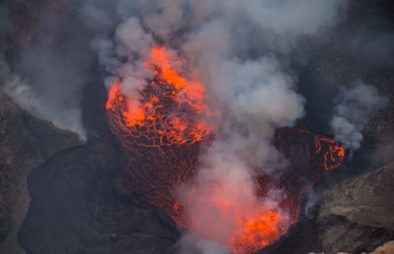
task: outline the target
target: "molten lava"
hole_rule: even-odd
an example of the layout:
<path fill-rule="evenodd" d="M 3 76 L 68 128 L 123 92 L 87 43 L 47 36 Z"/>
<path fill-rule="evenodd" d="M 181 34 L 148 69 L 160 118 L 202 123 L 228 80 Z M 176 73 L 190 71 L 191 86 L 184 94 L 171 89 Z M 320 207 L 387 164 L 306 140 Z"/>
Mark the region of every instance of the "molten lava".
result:
<path fill-rule="evenodd" d="M 190 226 L 184 217 L 187 206 L 183 207 L 174 199 L 173 191 L 182 184 L 192 180 L 199 165 L 198 155 L 200 145 L 204 143 L 210 144 L 214 137 L 213 129 L 210 123 L 211 118 L 218 115 L 209 109 L 205 101 L 206 97 L 204 86 L 199 82 L 183 77 L 184 61 L 179 57 L 174 59 L 164 47 L 152 48 L 145 65 L 152 72 L 154 77 L 138 90 L 138 98 L 128 96 L 122 89 L 122 80 L 117 80 L 110 89 L 106 106 L 111 131 L 115 134 L 128 155 L 129 169 L 122 178 L 123 184 L 130 187 L 150 203 L 161 208 L 174 219 L 177 224 L 186 227 Z M 268 195 L 269 187 L 273 186 L 286 192 L 286 198 L 275 209 L 255 202 L 251 209 L 247 209 L 226 199 L 220 191 L 212 192 L 212 202 L 220 215 L 231 219 L 235 233 L 225 241 L 232 249 L 233 253 L 242 254 L 252 253 L 278 240 L 298 218 L 303 187 L 293 179 L 298 177 L 292 173 L 280 179 L 273 179 L 268 176 L 259 176 L 255 181 L 258 185 L 254 194 L 260 202 Z M 274 145 L 289 159 L 292 165 L 301 160 L 300 168 L 317 166 L 326 170 L 333 170 L 340 166 L 344 157 L 344 149 L 334 140 L 299 129 L 284 129 L 275 135 Z"/>
<path fill-rule="evenodd" d="M 293 168 L 299 168 L 308 169 L 312 167 L 319 168 L 326 170 L 334 170 L 341 166 L 345 157 L 345 150 L 335 139 L 313 133 L 307 129 L 289 128 L 283 128 L 277 130 L 273 141 L 274 145 L 291 163 Z"/>
<path fill-rule="evenodd" d="M 109 116 L 113 117 L 117 124 L 122 130 L 139 139 L 138 145 L 147 146 L 153 146 L 160 149 L 165 146 L 169 146 L 185 144 L 192 144 L 202 141 L 212 135 L 212 129 L 207 120 L 213 113 L 209 111 L 207 106 L 204 102 L 204 88 L 200 83 L 188 80 L 180 75 L 177 71 L 173 70 L 167 53 L 165 48 L 152 48 L 149 60 L 146 64 L 148 68 L 152 68 L 154 72 L 154 79 L 149 82 L 140 92 L 141 98 L 128 98 L 121 93 L 120 81 L 117 81 L 112 87 L 109 93 L 109 98 L 106 104 L 106 109 L 110 112 L 114 112 Z"/>
<path fill-rule="evenodd" d="M 270 245 L 273 241 L 278 239 L 284 232 L 286 232 L 287 228 L 280 228 L 281 221 L 288 218 L 280 218 L 283 216 L 278 211 L 272 210 L 267 210 L 265 211 L 259 212 L 249 218 L 244 218 L 239 225 L 238 234 L 235 239 L 230 240 L 230 246 L 233 246 L 233 253 L 251 253 L 257 251 L 261 248 Z"/>
<path fill-rule="evenodd" d="M 181 59 L 170 60 L 170 56 L 165 47 L 151 49 L 150 55 L 144 65 L 154 73 L 153 78 L 140 88 L 138 98 L 130 98 L 122 92 L 122 80 L 117 80 L 111 87 L 106 105 L 111 130 L 118 138 L 128 154 L 130 169 L 124 179 L 139 194 L 155 205 L 163 208 L 176 222 L 183 225 L 183 207 L 177 204 L 172 195 L 173 189 L 181 183 L 191 179 L 198 165 L 198 147 L 203 142 L 210 142 L 213 137 L 213 131 L 208 120 L 214 115 L 205 103 L 205 91 L 201 83 L 183 78 L 177 69 L 182 62 Z"/>

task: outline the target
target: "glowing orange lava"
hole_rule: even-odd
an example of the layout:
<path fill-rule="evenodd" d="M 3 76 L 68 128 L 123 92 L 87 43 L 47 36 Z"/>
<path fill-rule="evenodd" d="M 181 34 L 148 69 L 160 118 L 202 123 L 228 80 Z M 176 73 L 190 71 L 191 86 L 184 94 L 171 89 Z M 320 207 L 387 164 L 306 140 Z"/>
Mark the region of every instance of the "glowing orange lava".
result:
<path fill-rule="evenodd" d="M 256 252 L 264 247 L 268 246 L 285 234 L 291 224 L 291 221 L 288 215 L 282 211 L 275 209 L 268 209 L 260 206 L 252 215 L 245 217 L 239 217 L 237 220 L 237 232 L 234 237 L 229 240 L 229 245 L 232 249 L 232 253 L 237 254 L 247 254 Z"/>
<path fill-rule="evenodd" d="M 322 164 L 321 164 L 324 168 L 326 170 L 334 170 L 336 169 L 342 164 L 345 157 L 345 151 L 344 147 L 340 146 L 336 140 L 320 135 L 315 135 L 315 147 L 317 153 L 321 153 L 323 156 Z M 322 147 L 323 144 L 329 147 L 327 148 L 329 149 L 323 150 Z"/>
<path fill-rule="evenodd" d="M 239 226 L 238 235 L 234 239 L 230 240 L 230 244 L 233 248 L 233 253 L 242 254 L 252 253 L 266 246 L 270 245 L 274 241 L 278 239 L 287 229 L 287 227 L 282 229 L 280 226 L 281 221 L 288 218 L 282 218 L 282 214 L 275 210 L 263 210 L 262 212 L 258 212 L 250 218 L 245 218 L 241 220 Z"/>
<path fill-rule="evenodd" d="M 213 130 L 209 122 L 213 114 L 209 109 L 205 102 L 206 97 L 203 85 L 199 82 L 183 77 L 179 70 L 184 70 L 182 60 L 170 54 L 165 47 L 152 48 L 148 58 L 145 63 L 146 69 L 153 71 L 153 78 L 147 81 L 145 85 L 139 89 L 138 96 L 129 97 L 122 92 L 122 80 L 115 81 L 109 91 L 106 107 L 111 130 L 117 137 L 128 154 L 129 168 L 128 174 L 123 177 L 124 184 L 133 186 L 134 191 L 142 196 L 151 203 L 162 208 L 179 224 L 184 224 L 183 217 L 183 207 L 177 204 L 172 194 L 175 188 L 180 184 L 191 179 L 195 173 L 198 165 L 198 157 L 199 145 L 204 142 L 209 143 L 213 137 Z"/>
<path fill-rule="evenodd" d="M 341 166 L 345 158 L 345 148 L 338 143 L 335 139 L 325 136 L 313 133 L 307 129 L 289 128 L 284 128 L 276 131 L 275 137 L 273 142 L 277 149 L 291 161 L 293 165 L 302 164 L 303 161 L 308 163 L 310 165 L 301 165 L 301 167 L 308 167 L 312 166 L 321 168 L 328 171 L 334 170 Z"/>
<path fill-rule="evenodd" d="M 121 110 L 122 116 L 118 115 L 116 120 L 123 130 L 133 135 L 142 137 L 146 140 L 139 145 L 154 146 L 158 148 L 180 144 L 192 144 L 199 142 L 212 135 L 213 132 L 208 120 L 213 114 L 205 103 L 205 93 L 204 88 L 201 83 L 189 80 L 181 76 L 179 72 L 175 70 L 173 65 L 170 61 L 169 55 L 164 47 L 160 47 L 151 49 L 150 56 L 146 63 L 147 67 L 152 69 L 154 73 L 154 79 L 149 82 L 145 87 L 141 88 L 140 94 L 141 98 L 129 98 L 125 95 L 121 93 L 121 81 L 115 82 L 109 92 L 109 96 L 106 106 L 106 110 L 114 112 Z"/>
<path fill-rule="evenodd" d="M 271 195 L 266 192 L 257 194 L 255 189 L 257 184 L 253 179 L 241 180 L 234 182 L 232 177 L 223 176 L 222 180 L 210 182 L 207 184 L 191 186 L 188 192 L 182 197 L 182 201 L 185 205 L 186 213 L 188 217 L 188 227 L 201 236 L 229 246 L 233 254 L 248 254 L 253 253 L 271 244 L 279 239 L 298 218 L 298 212 L 287 199 L 282 202 L 274 201 Z"/>
<path fill-rule="evenodd" d="M 122 184 L 132 187 L 134 191 L 147 200 L 151 204 L 162 208 L 179 225 L 189 227 L 185 221 L 185 210 L 189 206 L 183 207 L 173 198 L 173 191 L 180 185 L 193 179 L 199 165 L 199 146 L 204 143 L 210 144 L 214 137 L 213 129 L 209 122 L 216 114 L 211 111 L 206 103 L 206 91 L 200 82 L 184 77 L 185 63 L 182 58 L 172 55 L 169 50 L 164 47 L 152 48 L 148 58 L 145 63 L 146 68 L 152 71 L 154 77 L 149 80 L 138 91 L 138 96 L 130 97 L 122 91 L 122 80 L 115 81 L 109 91 L 106 108 L 111 130 L 119 140 L 124 149 L 127 153 L 129 170 L 121 178 Z M 234 233 L 225 240 L 235 254 L 249 254 L 271 244 L 285 234 L 289 226 L 297 221 L 299 213 L 301 196 L 304 191 L 297 186 L 293 187 L 293 175 L 282 180 L 269 179 L 263 176 L 255 181 L 258 185 L 258 189 L 253 195 L 260 199 L 249 210 L 224 198 L 220 191 L 212 194 L 212 202 L 223 217 L 229 217 L 232 221 Z M 308 138 L 302 141 L 300 146 L 306 146 L 306 160 L 317 160 L 320 166 L 327 170 L 335 169 L 342 163 L 345 153 L 344 149 L 334 140 L 318 135 L 312 135 L 313 139 Z M 260 202 L 267 194 L 269 185 L 281 189 L 283 186 L 287 196 L 284 201 L 275 208 L 266 207 Z M 278 139 L 278 150 L 287 153 L 282 146 L 286 146 L 286 140 L 279 134 Z M 292 147 L 289 152 L 294 160 L 299 160 L 299 152 L 295 152 Z"/>

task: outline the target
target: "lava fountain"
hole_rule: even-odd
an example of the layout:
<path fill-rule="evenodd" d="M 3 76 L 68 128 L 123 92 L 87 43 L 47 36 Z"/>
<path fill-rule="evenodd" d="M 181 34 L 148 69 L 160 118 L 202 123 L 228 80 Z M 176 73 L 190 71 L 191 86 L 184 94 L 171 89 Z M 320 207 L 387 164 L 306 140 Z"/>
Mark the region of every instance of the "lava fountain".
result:
<path fill-rule="evenodd" d="M 200 205 L 198 200 L 186 197 L 181 204 L 175 197 L 174 191 L 191 182 L 199 169 L 199 150 L 202 145 L 210 145 L 215 138 L 214 128 L 210 123 L 213 118 L 220 118 L 220 114 L 211 110 L 206 102 L 207 96 L 203 83 L 185 77 L 180 69 L 185 61 L 179 57 L 174 60 L 169 55 L 168 49 L 164 47 L 157 47 L 151 49 L 145 65 L 154 75 L 138 90 L 139 98 L 130 98 L 122 90 L 122 80 L 116 80 L 110 89 L 106 108 L 111 130 L 119 140 L 128 155 L 128 170 L 122 180 L 137 193 L 151 204 L 162 208 L 178 225 L 190 228 L 201 235 L 214 239 L 210 234 L 214 234 L 215 230 L 208 231 L 200 230 L 199 220 L 195 220 L 186 216 L 188 209 L 201 209 L 201 215 L 215 211 L 217 219 L 224 218 L 230 221 L 232 234 L 219 240 L 231 247 L 232 253 L 245 254 L 252 253 L 271 244 L 287 232 L 289 226 L 298 220 L 302 194 L 305 192 L 305 186 L 299 181 L 300 175 L 307 176 L 313 181 L 323 170 L 334 170 L 340 166 L 344 157 L 344 149 L 334 140 L 321 135 L 314 134 L 304 129 L 282 129 L 277 131 L 272 144 L 287 157 L 292 165 L 301 164 L 292 168 L 302 168 L 304 173 L 290 170 L 280 178 L 274 178 L 267 175 L 246 176 L 245 180 L 235 184 L 237 190 L 215 183 L 204 189 L 195 188 L 192 192 L 209 192 L 209 200 L 200 200 L 203 204 L 210 203 L 211 207 Z M 274 206 L 270 205 L 271 186 L 282 190 L 283 200 Z M 245 202 L 245 196 L 253 197 Z"/>

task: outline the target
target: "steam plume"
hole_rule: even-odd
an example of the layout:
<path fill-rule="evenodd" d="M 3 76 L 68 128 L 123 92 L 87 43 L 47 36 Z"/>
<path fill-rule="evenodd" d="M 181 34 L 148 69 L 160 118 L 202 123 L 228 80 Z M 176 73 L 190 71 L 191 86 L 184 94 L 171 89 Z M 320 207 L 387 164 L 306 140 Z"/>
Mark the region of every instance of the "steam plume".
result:
<path fill-rule="evenodd" d="M 322 1 L 310 0 L 250 0 L 246 1 L 232 0 L 137 0 L 89 1 L 74 3 L 81 14 L 73 26 L 68 26 L 69 12 L 62 8 L 63 16 L 52 12 L 53 5 L 43 9 L 34 30 L 36 41 L 29 50 L 21 51 L 23 75 L 15 75 L 5 71 L 6 90 L 24 107 L 39 116 L 50 120 L 59 126 L 85 135 L 81 120 L 81 109 L 79 105 L 89 72 L 88 67 L 92 59 L 87 43 L 95 50 L 99 61 L 108 75 L 105 86 L 110 87 L 115 79 L 119 81 L 122 92 L 133 101 L 128 107 L 137 109 L 140 95 L 139 90 L 153 74 L 144 65 L 151 48 L 164 45 L 172 56 L 181 55 L 188 63 L 178 63 L 177 70 L 183 74 L 203 82 L 209 95 L 208 102 L 213 109 L 222 115 L 214 122 L 216 138 L 212 145 L 201 152 L 201 167 L 194 182 L 184 184 L 175 194 L 181 203 L 186 205 L 190 230 L 180 242 L 180 252 L 224 253 L 230 251 L 227 240 L 235 235 L 237 225 L 232 218 L 235 214 L 247 217 L 257 211 L 275 209 L 281 214 L 280 223 L 283 230 L 288 226 L 287 211 L 278 206 L 285 197 L 280 189 L 272 188 L 265 198 L 257 198 L 254 177 L 259 172 L 273 175 L 280 174 L 286 162 L 272 146 L 271 141 L 275 128 L 293 125 L 296 120 L 303 116 L 305 99 L 297 93 L 297 74 L 289 65 L 290 54 L 298 50 L 301 39 L 314 39 L 333 25 L 345 4 L 343 0 Z M 331 124 L 337 138 L 349 147 L 358 148 L 362 137 L 361 132 L 366 123 L 368 113 L 381 107 L 385 100 L 381 98 L 373 87 L 362 84 L 350 89 L 344 89 L 338 99 Z M 225 201 L 226 207 L 233 212 L 225 213 L 214 198 Z M 82 20 L 87 27 L 81 28 Z M 91 40 L 90 34 L 94 34 L 95 39 Z"/>
<path fill-rule="evenodd" d="M 139 90 L 150 76 L 143 64 L 146 59 L 149 48 L 156 47 L 163 44 L 172 49 L 173 55 L 184 55 L 188 61 L 187 66 L 180 64 L 179 71 L 202 81 L 206 87 L 210 105 L 221 114 L 220 121 L 213 123 L 216 127 L 216 137 L 214 143 L 201 154 L 202 166 L 194 182 L 185 184 L 176 192 L 180 202 L 186 206 L 186 214 L 190 230 L 180 242 L 180 250 L 185 253 L 191 253 L 190 239 L 201 238 L 216 242 L 216 247 L 228 244 L 228 239 L 234 238 L 238 230 L 233 216 L 249 217 L 259 211 L 277 210 L 280 214 L 279 223 L 284 230 L 289 225 L 288 214 L 277 205 L 285 197 L 280 190 L 272 188 L 263 200 L 257 197 L 253 176 L 260 170 L 268 174 L 280 174 L 280 168 L 287 164 L 270 143 L 276 127 L 290 126 L 304 114 L 303 109 L 304 99 L 296 93 L 296 78 L 288 68 L 286 57 L 294 48 L 301 37 L 319 34 L 333 24 L 339 9 L 343 6 L 342 1 L 332 1 L 328 2 L 305 0 L 295 2 L 291 1 L 223 1 L 159 0 L 146 2 L 137 0 L 132 7 L 121 0 L 118 4 L 117 15 L 123 20 L 116 30 L 114 40 L 109 37 L 99 37 L 93 42 L 93 46 L 97 51 L 101 62 L 110 74 L 108 85 L 115 79 L 120 80 L 122 92 L 134 101 L 139 102 Z M 203 249 L 198 247 L 203 240 L 196 240 L 194 250 L 198 249 L 204 253 L 217 253 L 205 244 Z M 217 199 L 221 199 L 230 212 L 222 210 Z M 102 13 L 93 11 L 93 6 L 88 7 L 89 13 L 105 17 Z"/>
<path fill-rule="evenodd" d="M 70 23 L 70 16 L 74 6 L 55 5 L 51 3 L 44 6 L 38 6 L 38 3 L 32 3 L 29 10 L 24 9 L 18 10 L 23 14 L 19 16 L 13 12 L 9 12 L 5 23 L 9 25 L 5 31 L 0 27 L 0 36 L 5 36 L 3 32 L 14 39 L 13 46 L 18 50 L 18 55 L 13 54 L 10 62 L 14 62 L 18 64 L 9 64 L 11 69 L 7 77 L 2 77 L 6 92 L 10 95 L 24 108 L 39 117 L 51 121 L 58 127 L 76 132 L 83 138 L 87 136 L 81 120 L 82 112 L 80 105 L 83 89 L 88 80 L 90 64 L 93 56 L 88 47 L 89 35 L 79 23 L 76 17 Z M 29 25 L 20 25 L 28 22 Z"/>
<path fill-rule="evenodd" d="M 363 138 L 362 132 L 363 128 L 367 125 L 369 114 L 376 110 L 381 109 L 387 102 L 387 98 L 380 96 L 376 88 L 370 85 L 362 83 L 355 83 L 351 88 L 342 88 L 340 94 L 337 96 L 336 101 L 338 103 L 334 109 L 334 115 L 330 123 L 335 135 L 335 138 L 349 148 L 358 149 Z"/>

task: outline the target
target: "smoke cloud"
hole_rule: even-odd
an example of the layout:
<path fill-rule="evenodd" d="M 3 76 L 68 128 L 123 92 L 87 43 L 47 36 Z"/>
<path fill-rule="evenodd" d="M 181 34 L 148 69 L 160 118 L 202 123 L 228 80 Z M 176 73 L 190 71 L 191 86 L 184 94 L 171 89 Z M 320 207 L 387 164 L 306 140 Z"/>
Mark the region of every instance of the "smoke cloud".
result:
<path fill-rule="evenodd" d="M 374 111 L 383 108 L 388 101 L 388 99 L 379 95 L 379 94 L 376 88 L 370 85 L 360 82 L 354 84 L 349 88 L 342 88 L 336 99 L 337 104 L 334 109 L 333 117 L 330 123 L 336 139 L 344 144 L 345 147 L 355 149 L 359 149 L 363 136 L 362 131 L 368 122 L 369 115 Z"/>
<path fill-rule="evenodd" d="M 204 239 L 200 236 L 198 236 L 190 232 L 186 232 L 180 241 L 177 243 L 179 250 L 180 253 L 197 254 L 205 253 L 206 254 L 228 254 L 230 251 L 226 245 L 222 245 L 212 240 L 206 239 Z"/>
<path fill-rule="evenodd" d="M 175 192 L 180 202 L 186 206 L 186 219 L 190 229 L 179 242 L 181 253 L 230 253 L 229 239 L 234 239 L 239 232 L 239 226 L 234 218 L 245 218 L 273 210 L 279 213 L 279 225 L 283 230 L 289 226 L 289 214 L 278 204 L 286 197 L 282 190 L 272 187 L 264 198 L 256 196 L 255 174 L 279 175 L 287 163 L 270 143 L 276 127 L 292 126 L 296 120 L 304 116 L 305 99 L 297 93 L 297 74 L 290 66 L 288 58 L 299 46 L 302 39 L 310 39 L 318 36 L 334 25 L 345 6 L 345 1 L 287 0 L 250 0 L 246 1 L 224 0 L 137 0 L 131 1 L 119 0 L 114 1 L 85 1 L 78 3 L 79 15 L 76 24 L 70 25 L 62 19 L 69 18 L 67 10 L 63 15 L 43 10 L 34 31 L 38 42 L 22 54 L 23 79 L 15 77 L 8 80 L 7 91 L 24 107 L 42 117 L 50 120 L 60 127 L 75 131 L 84 136 L 85 132 L 81 122 L 81 109 L 79 105 L 84 87 L 88 81 L 88 68 L 92 60 L 90 49 L 94 50 L 103 69 L 109 75 L 104 84 L 109 88 L 116 80 L 120 81 L 121 91 L 135 103 L 127 106 L 139 107 L 139 90 L 153 74 L 144 64 L 152 47 L 165 46 L 175 60 L 179 56 L 187 60 L 187 64 L 179 63 L 178 71 L 191 78 L 201 81 L 205 86 L 209 104 L 213 110 L 221 114 L 212 124 L 215 128 L 215 140 L 211 146 L 200 152 L 201 167 L 194 182 L 186 184 Z M 341 119 L 347 119 L 341 109 L 336 111 Z M 369 107 L 376 107 L 373 95 Z M 335 119 L 335 130 L 340 125 Z"/>
<path fill-rule="evenodd" d="M 58 127 L 76 132 L 85 140 L 86 132 L 82 123 L 82 110 L 80 105 L 83 95 L 83 90 L 88 81 L 91 65 L 94 55 L 89 49 L 89 43 L 91 39 L 84 27 L 80 25 L 81 21 L 73 12 L 75 3 L 68 5 L 51 3 L 41 6 L 37 3 L 32 3 L 27 7 L 22 4 L 13 6 L 14 11 L 8 13 L 6 22 L 8 26 L 1 36 L 14 39 L 10 44 L 10 50 L 17 50 L 17 54 L 9 54 L 7 59 L 10 70 L 8 75 L 3 77 L 4 89 L 18 104 L 38 117 L 51 121 Z M 17 9 L 21 14 L 16 14 Z"/>
<path fill-rule="evenodd" d="M 180 55 L 188 60 L 187 66 L 181 65 L 179 71 L 201 81 L 205 85 L 210 106 L 221 115 L 218 121 L 213 123 L 216 128 L 214 144 L 202 152 L 200 158 L 202 165 L 194 182 L 185 184 L 176 192 L 179 200 L 186 208 L 186 220 L 190 230 L 180 241 L 180 253 L 229 253 L 228 239 L 234 239 L 239 232 L 236 217 L 248 218 L 259 212 L 267 212 L 273 209 L 280 213 L 279 225 L 284 229 L 290 225 L 288 213 L 278 205 L 286 197 L 280 189 L 272 188 L 264 198 L 257 197 L 254 176 L 259 173 L 279 175 L 286 162 L 270 143 L 276 127 L 290 126 L 304 115 L 303 107 L 305 100 L 296 92 L 297 76 L 289 67 L 286 58 L 295 49 L 300 38 L 315 36 L 325 31 L 337 20 L 338 14 L 344 6 L 343 1 L 315 1 L 311 0 L 293 1 L 220 1 L 162 0 L 148 1 L 136 0 L 132 5 L 120 0 L 114 11 L 121 21 L 113 36 L 100 34 L 92 43 L 92 47 L 97 51 L 99 60 L 110 75 L 106 83 L 108 87 L 116 80 L 120 80 L 122 92 L 137 103 L 140 95 L 138 91 L 152 74 L 144 65 L 150 48 L 165 45 L 174 56 Z M 89 4 L 86 9 L 92 19 L 110 17 Z"/>
<path fill-rule="evenodd" d="M 18 105 L 38 117 L 44 119 L 51 121 L 57 127 L 78 133 L 81 139 L 86 139 L 86 133 L 81 122 L 81 109 L 77 106 L 58 111 L 59 108 L 52 108 L 43 102 L 43 98 L 36 94 L 36 92 L 27 80 L 22 78 L 18 75 L 8 73 L 0 78 L 4 84 L 3 83 L 3 88 L 6 93 L 13 98 Z M 3 61 L 3 66 L 7 66 L 7 63 Z"/>

